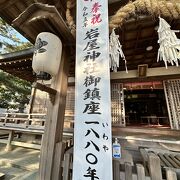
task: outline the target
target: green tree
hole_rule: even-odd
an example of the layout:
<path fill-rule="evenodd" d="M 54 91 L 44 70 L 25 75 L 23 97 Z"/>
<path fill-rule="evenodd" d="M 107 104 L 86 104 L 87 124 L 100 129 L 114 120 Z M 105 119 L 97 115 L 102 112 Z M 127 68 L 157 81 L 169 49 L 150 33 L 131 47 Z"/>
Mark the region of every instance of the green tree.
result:
<path fill-rule="evenodd" d="M 22 39 L 18 38 L 18 34 L 14 29 L 14 28 L 9 25 L 1 18 L 0 19 L 0 52 L 2 53 L 6 53 L 22 50 L 33 46 L 30 42 L 26 41 L 22 41 Z"/>
<path fill-rule="evenodd" d="M 12 108 L 17 109 L 17 107 L 21 113 L 24 110 L 25 106 L 29 101 L 30 94 L 31 90 L 31 84 L 28 82 L 13 76 L 0 70 L 0 108 L 8 108 L 6 109 Z M 18 37 L 18 33 L 9 25 L 1 18 L 0 19 L 0 54 L 2 54 L 17 51 L 31 47 L 32 45 L 31 43 L 27 41 L 23 42 Z"/>
<path fill-rule="evenodd" d="M 9 74 L 2 71 L 0 71 L 0 107 L 3 108 L 17 108 L 22 112 L 25 106 L 29 101 L 29 97 L 31 90 L 31 85 L 30 83 L 15 77 Z"/>

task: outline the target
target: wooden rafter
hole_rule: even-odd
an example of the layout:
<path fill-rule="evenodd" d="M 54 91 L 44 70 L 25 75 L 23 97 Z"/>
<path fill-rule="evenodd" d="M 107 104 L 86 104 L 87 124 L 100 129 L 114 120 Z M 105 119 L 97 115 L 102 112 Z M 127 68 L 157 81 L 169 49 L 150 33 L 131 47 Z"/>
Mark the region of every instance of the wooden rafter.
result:
<path fill-rule="evenodd" d="M 58 29 L 58 33 L 57 35 L 63 40 L 65 44 L 73 44 L 75 41 L 66 24 L 57 10 L 55 6 L 51 6 L 44 4 L 39 3 L 35 3 L 30 6 L 13 21 L 13 26 L 18 27 L 23 31 L 27 33 L 30 39 L 32 39 L 34 42 L 37 35 L 37 34 L 41 32 L 41 29 L 37 28 L 37 26 L 36 26 L 38 21 L 47 21 L 46 25 L 43 27 L 45 31 L 51 32 L 52 28 L 54 28 Z M 33 27 L 33 29 L 29 30 L 29 27 Z M 48 25 L 47 27 L 47 23 L 49 23 L 49 26 Z M 51 28 L 48 28 L 50 25 Z"/>
<path fill-rule="evenodd" d="M 9 62 L 15 60 L 23 59 L 26 58 L 26 59 L 32 57 L 34 50 L 34 48 L 30 48 L 28 49 L 27 49 L 15 52 L 3 54 L 0 54 L 0 63 L 5 62 Z"/>
<path fill-rule="evenodd" d="M 9 8 L 7 7 L 11 6 L 17 2 L 19 0 L 2 0 L 0 3 L 0 9 Z"/>
<path fill-rule="evenodd" d="M 62 1 L 54 0 L 41 0 L 37 1 L 45 4 L 37 5 L 33 4 L 35 0 L 27 0 L 23 1 L 19 0 L 7 0 L 8 8 L 3 8 L 0 12 L 0 16 L 3 16 L 10 24 L 13 20 L 16 29 L 21 32 L 29 39 L 34 42 L 36 37 L 39 32 L 46 31 L 51 32 L 59 36 L 67 45 L 71 44 L 70 50 L 71 48 L 70 72 L 69 76 L 75 76 L 75 42 L 73 37 L 73 42 L 66 41 L 66 39 L 72 39 L 71 33 L 69 37 L 68 33 L 70 33 L 69 29 L 64 21 L 62 12 L 66 7 L 66 2 Z M 163 63 L 157 63 L 156 60 L 158 48 L 159 46 L 157 42 L 158 37 L 155 28 L 158 24 L 158 20 L 150 16 L 140 15 L 138 16 L 132 16 L 125 22 L 121 28 L 117 27 L 116 32 L 120 37 L 121 42 L 123 51 L 128 62 L 128 69 L 137 69 L 138 64 L 148 63 L 149 67 L 159 66 L 163 66 Z M 8 57 L 7 60 L 2 60 L 8 62 L 7 64 L 0 64 L 0 68 L 2 68 L 10 71 L 13 65 L 13 64 L 8 63 L 12 61 L 15 61 L 14 67 L 17 69 L 19 65 L 20 70 L 22 66 L 26 67 L 27 63 L 17 61 L 23 58 L 15 56 L 14 60 Z M 114 15 L 116 9 L 122 7 L 130 1 L 128 0 L 109 0 L 109 16 Z M 180 19 L 175 21 L 169 22 L 173 29 L 179 29 L 180 25 Z M 124 70 L 124 62 L 120 60 L 120 66 L 119 71 Z M 153 47 L 152 51 L 146 51 L 146 47 L 150 46 L 151 44 Z M 0 4 L 1 6 L 4 2 L 4 7 L 6 7 L 5 1 L 1 1 Z M 63 24 L 56 25 L 59 23 L 59 20 L 63 22 Z M 57 19 L 60 15 L 62 20 Z M 179 34 L 177 34 L 178 38 L 180 37 Z M 31 57 L 27 56 L 28 58 L 32 58 L 32 54 Z M 54 14 L 56 17 L 53 19 Z M 30 76 L 33 76 L 32 72 Z M 29 61 L 29 66 L 31 66 L 30 63 Z M 139 29 L 138 25 L 141 27 Z M 11 13 L 11 11 L 15 11 Z M 0 60 L 1 63 L 1 57 Z M 13 73 L 13 71 L 10 72 Z"/>

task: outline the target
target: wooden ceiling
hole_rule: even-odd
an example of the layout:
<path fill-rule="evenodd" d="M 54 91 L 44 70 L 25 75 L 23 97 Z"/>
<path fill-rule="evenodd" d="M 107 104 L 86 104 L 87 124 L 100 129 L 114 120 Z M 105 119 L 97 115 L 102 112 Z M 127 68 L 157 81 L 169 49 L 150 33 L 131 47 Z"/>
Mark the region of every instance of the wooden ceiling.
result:
<path fill-rule="evenodd" d="M 126 22 L 120 30 L 119 28 L 116 32 L 120 35 L 120 39 L 122 46 L 127 62 L 127 66 L 129 70 L 137 69 L 139 64 L 148 64 L 149 69 L 150 68 L 159 67 L 165 66 L 163 62 L 157 62 L 157 54 L 159 46 L 158 41 L 158 35 L 157 31 L 158 23 L 158 19 L 155 19 L 149 16 L 140 16 L 136 19 L 133 19 Z M 177 30 L 180 29 L 180 19 L 177 21 L 173 21 L 169 22 L 172 28 Z M 124 70 L 124 66 L 123 61 L 121 61 L 120 66 L 118 70 L 120 71 Z M 148 46 L 152 46 L 152 50 L 147 50 Z M 176 35 L 180 38 L 180 33 Z"/>
<path fill-rule="evenodd" d="M 66 9 L 66 1 L 62 0 L 39 0 L 37 1 L 44 4 L 55 5 L 56 8 L 45 5 L 34 4 L 37 0 L 5 0 L 0 2 L 0 16 L 5 19 L 8 23 L 13 25 L 16 29 L 33 43 L 38 33 L 45 31 L 54 33 L 60 37 L 65 45 L 71 50 L 71 63 L 70 72 L 69 76 L 74 76 L 75 68 L 75 40 L 70 31 L 66 23 L 66 19 L 65 15 Z M 136 14 L 136 16 L 132 17 L 124 23 L 122 27 L 116 29 L 116 34 L 119 34 L 122 47 L 124 53 L 127 61 L 127 66 L 128 70 L 137 69 L 139 64 L 148 64 L 149 68 L 165 66 L 163 62 L 157 62 L 157 53 L 159 46 L 157 42 L 158 40 L 157 28 L 158 24 L 158 18 L 146 15 L 140 15 Z M 6 71 L 19 76 L 19 77 L 24 78 L 23 75 L 25 71 L 29 72 L 25 79 L 33 81 L 34 77 L 31 66 L 32 59 L 28 57 L 23 63 L 18 61 L 21 59 L 12 60 L 19 62 L 14 65 L 11 60 L 11 64 L 5 64 L 1 63 L 0 68 Z M 114 15 L 117 10 L 127 4 L 130 0 L 109 0 L 109 16 Z M 168 21 L 172 28 L 172 29 L 179 30 L 180 28 L 180 17 L 178 20 L 174 20 Z M 120 66 L 117 71 L 125 71 L 124 61 L 120 60 Z M 150 46 L 154 47 L 149 52 L 145 49 Z M 180 33 L 176 35 L 180 38 Z"/>
<path fill-rule="evenodd" d="M 0 55 L 0 69 L 1 69 L 6 72 L 13 75 L 25 80 L 32 82 L 37 78 L 33 72 L 32 67 L 32 58 L 34 49 L 33 48 L 29 48 L 31 49 L 28 49 L 12 53 L 8 53 L 6 54 Z"/>

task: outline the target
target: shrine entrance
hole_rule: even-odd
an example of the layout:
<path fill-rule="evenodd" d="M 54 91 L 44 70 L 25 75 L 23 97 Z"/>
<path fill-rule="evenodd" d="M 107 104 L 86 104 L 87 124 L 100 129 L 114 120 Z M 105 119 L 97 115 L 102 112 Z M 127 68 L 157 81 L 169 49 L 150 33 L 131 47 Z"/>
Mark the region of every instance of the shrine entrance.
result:
<path fill-rule="evenodd" d="M 125 90 L 124 95 L 125 93 L 125 100 L 126 120 L 126 124 L 132 126 L 137 126 L 158 127 L 169 127 L 168 113 L 166 103 L 165 97 L 163 89 L 155 89 L 151 88 L 153 89 L 147 89 L 129 90 Z"/>
<path fill-rule="evenodd" d="M 162 81 L 154 81 L 152 82 L 146 82 L 120 83 L 112 83 L 111 89 L 112 103 L 112 119 L 113 125 L 120 126 L 134 126 L 138 127 L 142 126 L 143 127 L 166 128 L 170 128 L 170 123 L 169 119 L 165 93 Z"/>

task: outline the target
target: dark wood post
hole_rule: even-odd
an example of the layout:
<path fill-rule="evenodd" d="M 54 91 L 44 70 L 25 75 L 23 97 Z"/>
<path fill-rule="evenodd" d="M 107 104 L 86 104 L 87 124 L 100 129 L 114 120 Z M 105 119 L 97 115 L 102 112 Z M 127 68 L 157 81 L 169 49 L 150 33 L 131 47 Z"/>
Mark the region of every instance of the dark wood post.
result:
<path fill-rule="evenodd" d="M 145 176 L 145 171 L 143 165 L 139 164 L 137 164 L 136 163 L 137 173 L 138 180 L 145 180 L 146 179 Z"/>
<path fill-rule="evenodd" d="M 9 133 L 9 138 L 8 136 L 7 144 L 5 150 L 6 151 L 11 151 L 12 150 L 12 146 L 11 143 L 13 139 L 14 135 L 14 131 L 12 129 Z"/>
<path fill-rule="evenodd" d="M 152 153 L 149 153 L 149 154 L 148 158 L 149 157 L 148 161 L 149 167 L 150 176 L 152 180 L 162 180 L 162 173 L 161 169 L 160 160 L 158 156 Z"/>
<path fill-rule="evenodd" d="M 175 172 L 171 169 L 166 169 L 166 176 L 167 180 L 177 180 L 177 177 Z"/>
<path fill-rule="evenodd" d="M 33 105 L 36 93 L 36 88 L 33 87 L 31 91 L 31 98 L 30 99 L 28 112 L 29 114 L 32 113 L 33 109 Z"/>
<path fill-rule="evenodd" d="M 55 151 L 55 148 L 56 150 L 58 145 L 62 140 L 63 132 L 64 118 L 65 110 L 66 98 L 68 82 L 68 65 L 69 67 L 68 60 L 66 50 L 67 49 L 63 48 L 60 66 L 59 71 L 56 77 L 52 79 L 51 88 L 55 89 L 57 92 L 55 96 L 55 100 L 53 104 L 50 100 L 48 106 L 47 117 L 45 125 L 45 130 L 42 142 L 41 152 L 40 159 L 40 180 L 57 180 L 52 178 L 56 177 L 58 177 L 53 175 L 54 169 L 53 171 L 54 167 L 56 171 L 62 167 L 55 167 L 57 165 L 55 157 L 60 156 L 61 156 L 61 152 L 59 151 Z M 58 155 L 55 154 L 58 153 Z"/>

